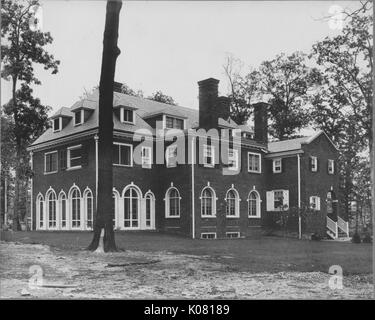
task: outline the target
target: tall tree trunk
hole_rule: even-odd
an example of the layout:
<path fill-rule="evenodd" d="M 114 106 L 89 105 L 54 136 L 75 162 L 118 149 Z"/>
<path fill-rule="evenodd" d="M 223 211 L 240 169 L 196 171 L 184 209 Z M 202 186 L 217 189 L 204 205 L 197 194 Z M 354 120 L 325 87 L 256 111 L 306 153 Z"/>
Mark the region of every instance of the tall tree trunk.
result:
<path fill-rule="evenodd" d="M 15 167 L 15 195 L 13 203 L 13 223 L 12 230 L 16 231 L 20 229 L 19 216 L 19 206 L 20 184 L 20 163 L 17 163 Z M 16 125 L 18 122 L 18 115 L 16 95 L 17 76 L 14 76 L 12 80 L 12 101 L 14 110 L 13 115 L 14 113 L 14 119 Z M 16 133 L 16 159 L 21 159 L 21 138 L 17 137 Z"/>
<path fill-rule="evenodd" d="M 104 252 L 117 251 L 115 242 L 113 222 L 112 198 L 113 180 L 113 172 L 112 168 L 113 164 L 112 158 L 113 134 L 113 90 L 116 62 L 118 56 L 121 52 L 117 46 L 119 20 L 119 16 L 122 5 L 121 0 L 114 1 L 108 0 L 106 8 L 106 16 L 103 45 L 103 49 L 101 73 L 99 91 L 99 127 L 98 134 L 99 138 L 98 145 L 98 192 L 97 207 L 93 239 L 87 250 L 95 251 L 98 247 L 102 230 L 104 228 Z"/>

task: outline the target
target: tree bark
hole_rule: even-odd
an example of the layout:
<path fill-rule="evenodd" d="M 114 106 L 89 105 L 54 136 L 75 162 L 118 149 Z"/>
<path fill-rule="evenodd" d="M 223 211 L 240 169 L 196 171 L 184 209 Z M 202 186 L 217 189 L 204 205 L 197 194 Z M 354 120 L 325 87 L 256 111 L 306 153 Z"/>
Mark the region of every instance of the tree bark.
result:
<path fill-rule="evenodd" d="M 115 241 L 113 221 L 114 215 L 112 208 L 113 172 L 112 168 L 113 164 L 112 157 L 113 135 L 113 91 L 116 61 L 120 51 L 117 45 L 119 22 L 119 16 L 122 5 L 121 0 L 108 0 L 106 8 L 106 16 L 103 45 L 103 49 L 101 73 L 99 89 L 99 124 L 98 135 L 99 139 L 98 144 L 98 193 L 97 206 L 93 240 L 87 249 L 92 251 L 96 250 L 99 244 L 102 229 L 104 229 L 103 247 L 105 252 L 117 251 Z"/>
<path fill-rule="evenodd" d="M 20 230 L 19 215 L 19 211 L 20 177 L 20 165 L 18 162 L 15 167 L 15 194 L 13 206 L 13 218 L 12 231 L 16 231 Z M 12 101 L 14 110 L 13 114 L 14 116 L 15 126 L 18 122 L 18 114 L 16 96 L 17 76 L 13 76 L 12 83 Z M 16 159 L 21 159 L 21 140 L 16 134 Z"/>

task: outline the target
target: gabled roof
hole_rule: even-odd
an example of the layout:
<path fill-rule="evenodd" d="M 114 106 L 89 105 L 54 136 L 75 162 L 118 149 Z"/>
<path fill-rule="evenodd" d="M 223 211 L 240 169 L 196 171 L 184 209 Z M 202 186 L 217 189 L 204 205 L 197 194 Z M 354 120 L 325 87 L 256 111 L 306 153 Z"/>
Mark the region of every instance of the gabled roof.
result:
<path fill-rule="evenodd" d="M 69 108 L 63 107 L 61 108 L 57 111 L 50 117 L 51 119 L 59 117 L 67 117 L 72 118 L 73 116 L 73 114 Z"/>
<path fill-rule="evenodd" d="M 324 134 L 326 137 L 334 147 L 337 151 L 338 150 L 337 146 L 336 146 L 323 130 L 321 130 L 310 136 L 303 137 L 299 138 L 280 141 L 277 141 L 268 143 L 268 148 L 269 152 L 273 153 L 280 152 L 298 150 L 302 149 L 302 145 L 305 144 L 309 144 L 319 137 L 320 135 Z"/>

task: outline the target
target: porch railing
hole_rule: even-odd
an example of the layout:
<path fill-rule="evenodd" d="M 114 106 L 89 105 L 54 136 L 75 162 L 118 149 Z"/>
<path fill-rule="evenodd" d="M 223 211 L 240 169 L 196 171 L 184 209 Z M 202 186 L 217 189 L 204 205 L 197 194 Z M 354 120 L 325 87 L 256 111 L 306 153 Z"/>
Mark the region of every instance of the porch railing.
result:
<path fill-rule="evenodd" d="M 337 219 L 338 217 L 337 223 L 338 227 L 344 232 L 346 233 L 347 237 L 349 237 L 349 227 L 348 222 L 347 222 L 340 217 L 338 215 Z"/>
<path fill-rule="evenodd" d="M 335 240 L 338 236 L 338 226 L 336 222 L 331 219 L 327 216 L 327 227 L 334 235 Z"/>

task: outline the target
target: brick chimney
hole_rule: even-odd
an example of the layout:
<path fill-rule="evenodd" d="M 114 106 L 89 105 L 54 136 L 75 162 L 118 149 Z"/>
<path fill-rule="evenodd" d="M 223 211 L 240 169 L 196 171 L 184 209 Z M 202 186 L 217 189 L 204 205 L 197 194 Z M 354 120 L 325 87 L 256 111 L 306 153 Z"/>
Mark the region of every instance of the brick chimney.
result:
<path fill-rule="evenodd" d="M 226 97 L 218 97 L 218 88 L 219 80 L 213 78 L 209 78 L 198 82 L 199 88 L 199 127 L 203 128 L 207 130 L 218 127 L 218 118 L 222 118 L 227 119 L 229 116 L 229 99 Z"/>
<path fill-rule="evenodd" d="M 267 144 L 268 142 L 268 116 L 267 114 L 268 104 L 263 102 L 258 102 L 260 103 L 253 104 L 254 112 L 254 139 L 259 142 Z"/>
<path fill-rule="evenodd" d="M 219 97 L 218 97 L 217 101 L 218 117 L 223 119 L 226 120 L 230 117 L 230 98 L 223 96 Z"/>

